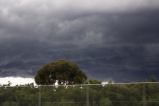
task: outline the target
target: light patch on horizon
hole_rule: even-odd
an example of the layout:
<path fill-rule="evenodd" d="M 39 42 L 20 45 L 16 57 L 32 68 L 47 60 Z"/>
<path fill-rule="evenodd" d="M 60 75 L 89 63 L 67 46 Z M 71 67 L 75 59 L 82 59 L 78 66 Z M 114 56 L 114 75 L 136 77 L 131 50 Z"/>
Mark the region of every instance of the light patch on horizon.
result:
<path fill-rule="evenodd" d="M 9 86 L 23 85 L 34 83 L 32 84 L 36 85 L 36 84 L 33 78 L 29 78 L 19 77 L 0 77 L 0 85 L 7 85 L 8 83 L 12 84 Z"/>

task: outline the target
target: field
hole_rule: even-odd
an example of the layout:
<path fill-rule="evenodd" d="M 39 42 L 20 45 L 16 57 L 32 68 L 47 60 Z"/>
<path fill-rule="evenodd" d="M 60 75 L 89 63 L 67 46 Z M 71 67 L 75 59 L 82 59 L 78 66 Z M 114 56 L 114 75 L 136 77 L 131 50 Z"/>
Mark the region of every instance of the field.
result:
<path fill-rule="evenodd" d="M 31 84 L 29 85 L 12 87 L 6 86 L 1 86 L 0 89 L 0 106 L 159 106 L 159 83 L 135 83 L 133 84 L 110 84 L 104 85 L 104 86 L 99 84 L 95 85 L 78 85 L 58 86 L 40 86 L 36 87 Z"/>

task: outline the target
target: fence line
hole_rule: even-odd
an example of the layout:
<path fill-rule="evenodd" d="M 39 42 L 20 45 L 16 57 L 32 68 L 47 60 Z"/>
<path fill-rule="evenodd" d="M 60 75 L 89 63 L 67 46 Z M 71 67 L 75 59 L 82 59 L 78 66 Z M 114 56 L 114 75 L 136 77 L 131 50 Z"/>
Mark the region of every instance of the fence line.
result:
<path fill-rule="evenodd" d="M 39 88 L 41 86 L 46 87 L 44 86 L 48 87 L 52 87 L 50 86 L 55 87 L 59 87 L 57 86 L 61 87 L 59 86 L 65 86 L 63 87 L 68 86 L 99 86 L 112 85 L 129 85 L 133 84 L 131 85 L 140 84 L 159 84 L 159 82 L 129 82 L 127 83 L 114 83 L 100 84 L 80 84 L 66 85 L 38 85 Z"/>
<path fill-rule="evenodd" d="M 128 83 L 116 83 L 98 84 L 84 84 L 66 85 L 45 85 L 31 86 L 33 85 L 27 86 L 15 86 L 14 88 L 18 88 L 23 87 L 21 88 L 29 87 L 38 88 L 34 90 L 38 90 L 37 93 L 37 97 L 36 95 L 37 100 L 36 105 L 39 106 L 44 106 L 47 104 L 47 106 L 48 106 L 48 104 L 52 104 L 56 106 L 63 106 L 67 104 L 67 106 L 78 105 L 78 106 L 84 104 L 84 106 L 96 106 L 95 104 L 97 104 L 97 101 L 94 99 L 96 95 L 95 95 L 92 97 L 91 98 L 92 94 L 91 93 L 93 88 L 96 88 L 96 87 L 93 86 L 97 86 L 97 92 L 97 93 L 94 94 L 98 94 L 98 89 L 99 91 L 103 87 L 109 88 L 109 85 L 115 85 L 115 87 L 122 85 L 135 85 L 139 84 L 140 89 L 138 89 L 141 94 L 139 94 L 139 99 L 136 99 L 136 102 L 133 98 L 131 102 L 129 99 L 128 99 L 124 97 L 120 99 L 114 99 L 113 98 L 112 103 L 125 103 L 129 104 L 133 103 L 142 104 L 139 106 L 151 106 L 148 104 L 152 103 L 158 104 L 153 106 L 159 106 L 159 97 L 154 99 L 148 99 L 147 94 L 148 96 L 147 91 L 150 89 L 148 88 L 147 88 L 146 84 L 157 84 L 157 88 L 159 88 L 159 82 L 130 82 Z M 71 95 L 71 90 L 68 90 L 64 88 L 70 87 L 71 89 L 75 87 L 77 87 L 78 91 L 80 91 L 81 93 L 78 92 L 77 94 L 75 93 L 77 95 L 76 99 L 78 99 L 75 101 L 70 101 L 75 99 L 72 96 L 67 96 L 69 95 Z M 57 95 L 56 96 L 56 92 L 59 93 L 58 91 L 53 91 L 57 88 L 58 90 L 58 86 L 61 89 L 60 87 L 65 87 L 63 88 L 62 89 L 63 95 L 67 95 L 65 96 L 64 97 L 62 102 L 61 100 L 61 96 Z M 112 93 L 120 93 L 120 88 L 119 90 L 117 89 L 118 90 Z M 12 88 L 14 87 L 12 86 L 4 86 L 7 88 Z M 127 93 L 131 93 L 131 91 L 124 91 Z M 79 99 L 80 97 L 79 98 L 77 97 L 81 95 L 82 99 Z M 158 94 L 159 94 L 159 90 L 155 90 Z M 53 96 L 50 96 L 49 96 L 48 92 L 49 92 L 51 93 L 49 94 Z M 108 97 L 108 95 L 103 96 L 106 97 Z M 66 96 L 71 97 L 73 98 L 67 98 L 68 97 Z M 50 91 L 47 91 L 48 89 Z M 46 92 L 48 93 L 46 94 L 45 94 Z M 28 100 L 27 98 L 26 101 Z M 99 89 L 98 87 L 99 85 Z M 80 90 L 81 87 L 81 91 Z M 51 97 L 51 99 L 49 98 Z M 100 105 L 96 105 L 98 106 Z M 128 88 L 129 90 L 129 87 Z M 105 88 L 104 89 L 105 91 Z M 54 94 L 55 93 L 55 96 Z M 92 105 L 93 104 L 95 105 Z"/>
<path fill-rule="evenodd" d="M 147 106 L 147 103 L 153 103 L 151 102 L 155 103 L 159 103 L 159 101 L 155 100 L 151 101 L 147 101 L 146 99 L 145 84 L 159 84 L 159 82 L 131 82 L 127 83 L 114 83 L 100 84 L 82 84 L 68 85 L 38 85 L 39 89 L 41 88 L 39 87 L 62 87 L 60 86 L 65 87 L 78 87 L 87 86 L 86 89 L 86 103 L 85 101 L 86 105 L 86 106 L 90 106 L 89 100 L 90 102 L 89 97 L 89 86 L 100 86 L 115 85 L 132 85 L 143 84 L 142 97 L 143 97 L 142 100 L 143 101 L 137 101 L 140 102 L 142 103 L 142 106 Z M 68 104 L 73 103 L 75 102 L 51 102 L 53 103 L 64 104 L 62 103 L 66 104 L 65 103 L 67 104 L 70 103 Z M 112 101 L 115 102 L 124 102 L 126 103 L 131 101 L 121 100 L 123 101 Z M 38 106 L 41 106 L 41 100 L 38 101 L 40 101 Z M 40 97 L 38 98 L 41 98 L 41 94 L 39 94 Z M 80 103 L 82 102 L 78 102 L 76 103 Z M 136 101 L 134 101 L 134 102 L 138 102 Z M 132 100 L 131 102 L 133 102 Z"/>
<path fill-rule="evenodd" d="M 63 87 L 68 86 L 66 87 L 73 86 L 71 87 L 78 86 L 99 86 L 112 85 L 129 85 L 133 84 L 131 85 L 140 84 L 159 84 L 159 82 L 132 82 L 120 83 L 116 83 L 112 82 L 114 83 L 101 84 L 103 83 L 99 84 L 80 84 L 66 85 L 62 84 L 64 85 L 53 85 L 55 84 L 51 85 L 34 85 L 33 87 L 37 88 L 41 86 L 42 87 L 56 87 L 65 86 Z M 7 88 L 12 87 L 26 87 L 27 85 L 28 84 L 24 85 L 12 86 L 4 85 L 4 87 L 9 87 Z M 0 86 L 1 87 L 3 87 L 3 85 Z"/>

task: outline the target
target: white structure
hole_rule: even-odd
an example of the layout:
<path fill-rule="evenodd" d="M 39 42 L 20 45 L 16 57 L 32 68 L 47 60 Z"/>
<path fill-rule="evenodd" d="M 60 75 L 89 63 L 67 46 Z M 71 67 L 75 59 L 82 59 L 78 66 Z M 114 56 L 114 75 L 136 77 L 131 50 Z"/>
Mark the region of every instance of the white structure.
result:
<path fill-rule="evenodd" d="M 34 83 L 32 84 L 36 85 L 36 84 L 34 80 L 34 78 L 30 78 L 18 77 L 1 77 L 0 80 L 0 85 L 7 85 L 9 83 L 12 85 L 10 86 L 22 85 Z"/>

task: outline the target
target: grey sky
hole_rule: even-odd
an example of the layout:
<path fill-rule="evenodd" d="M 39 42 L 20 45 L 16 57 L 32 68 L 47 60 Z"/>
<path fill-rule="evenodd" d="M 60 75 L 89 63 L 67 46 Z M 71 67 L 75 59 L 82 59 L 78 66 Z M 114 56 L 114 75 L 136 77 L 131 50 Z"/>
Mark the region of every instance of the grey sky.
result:
<path fill-rule="evenodd" d="M 93 72 L 101 74 L 103 72 L 108 73 L 106 77 L 114 78 L 116 76 L 112 73 L 120 73 L 123 77 L 123 70 L 128 71 L 127 75 L 131 73 L 135 74 L 144 70 L 149 73 L 154 74 L 151 70 L 159 70 L 157 59 L 159 54 L 158 44 L 159 42 L 159 0 L 51 0 L 4 0 L 0 0 L 0 69 L 0 76 L 13 75 L 33 75 L 40 66 L 41 65 L 57 59 L 66 58 L 78 62 L 81 66 L 92 77 L 96 77 Z M 96 64 L 101 67 L 93 67 Z M 118 61 L 121 65 L 116 65 Z M 23 70 L 20 74 L 18 70 Z M 132 76 L 132 78 L 136 76 Z"/>

